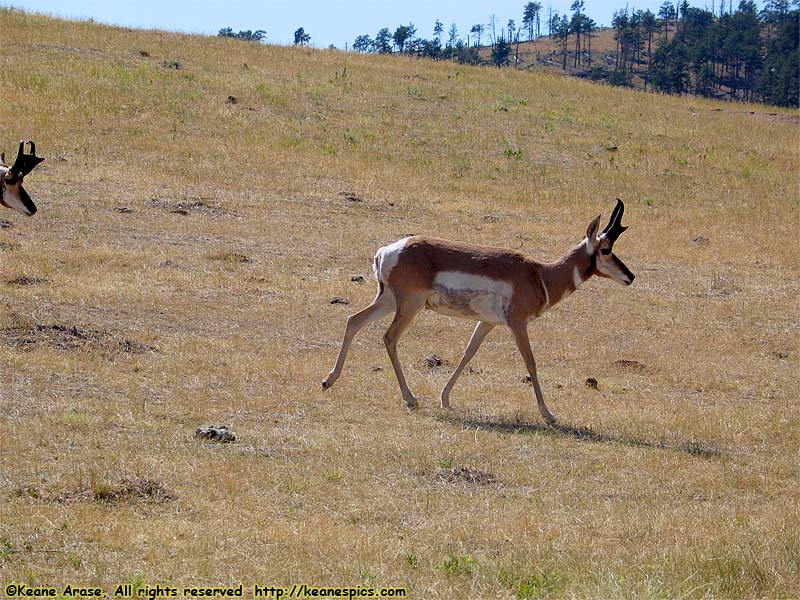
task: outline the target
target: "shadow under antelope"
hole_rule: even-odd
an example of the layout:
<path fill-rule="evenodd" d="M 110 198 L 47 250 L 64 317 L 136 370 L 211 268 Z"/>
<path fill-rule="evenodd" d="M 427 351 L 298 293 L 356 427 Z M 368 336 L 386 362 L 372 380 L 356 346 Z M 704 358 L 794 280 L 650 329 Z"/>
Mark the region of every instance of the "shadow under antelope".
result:
<path fill-rule="evenodd" d="M 379 291 L 372 304 L 348 318 L 342 345 L 335 366 L 322 383 L 324 390 L 332 387 L 340 375 L 353 338 L 366 324 L 394 312 L 394 318 L 383 337 L 404 401 L 409 409 L 415 409 L 417 401 L 407 385 L 397 353 L 398 340 L 417 314 L 426 308 L 446 315 L 477 321 L 477 325 L 460 362 L 441 393 L 441 407 L 449 408 L 449 396 L 458 378 L 489 332 L 497 325 L 508 325 L 531 378 L 540 413 L 549 424 L 556 421 L 543 400 L 526 325 L 575 291 L 584 282 L 595 275 L 608 278 L 627 286 L 633 282 L 635 276 L 612 251 L 614 243 L 627 228 L 620 224 L 625 205 L 619 198 L 605 228 L 599 232 L 600 214 L 592 220 L 583 239 L 557 261 L 543 264 L 513 250 L 480 246 L 422 236 L 411 236 L 379 249 L 375 255 L 373 267 Z"/>

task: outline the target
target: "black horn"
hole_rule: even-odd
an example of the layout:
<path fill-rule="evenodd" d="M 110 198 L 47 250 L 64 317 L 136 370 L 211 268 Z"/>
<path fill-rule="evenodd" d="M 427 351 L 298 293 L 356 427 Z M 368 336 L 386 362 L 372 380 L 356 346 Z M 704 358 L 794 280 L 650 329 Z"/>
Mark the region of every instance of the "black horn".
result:
<path fill-rule="evenodd" d="M 24 176 L 31 172 L 40 163 L 45 159 L 35 155 L 35 145 L 33 141 L 27 142 L 30 147 L 30 154 L 24 154 L 25 145 L 26 141 L 20 141 L 18 153 L 17 157 L 13 165 L 10 169 L 14 174 Z"/>
<path fill-rule="evenodd" d="M 617 238 L 628 228 L 621 225 L 621 220 L 624 210 L 624 203 L 617 197 L 617 202 L 607 225 L 601 233 L 601 236 L 603 236 L 611 242 L 615 242 Z"/>

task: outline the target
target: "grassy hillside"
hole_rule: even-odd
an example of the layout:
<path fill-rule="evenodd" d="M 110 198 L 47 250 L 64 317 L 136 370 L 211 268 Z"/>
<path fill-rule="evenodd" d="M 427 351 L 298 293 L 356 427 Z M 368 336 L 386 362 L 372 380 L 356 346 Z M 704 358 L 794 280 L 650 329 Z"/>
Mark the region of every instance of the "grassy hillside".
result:
<path fill-rule="evenodd" d="M 489 597 L 788 597 L 800 590 L 798 314 L 798 113 L 653 95 L 541 74 L 283 47 L 63 21 L 1 9 L 0 14 L 0 143 L 9 155 L 19 138 L 34 139 L 46 161 L 25 182 L 41 210 L 32 220 L 4 211 L 0 241 L 0 581 L 39 585 L 136 583 L 406 586 L 414 598 Z M 380 337 L 385 323 L 368 327 L 356 339 L 342 378 L 328 394 L 319 387 L 336 357 L 346 318 L 375 296 L 369 265 L 376 248 L 412 232 L 517 248 L 543 260 L 553 260 L 581 238 L 595 214 L 609 215 L 615 196 L 626 200 L 625 233 L 615 250 L 638 277 L 629 289 L 596 279 L 529 327 L 546 398 L 560 425 L 545 427 L 509 333 L 493 331 L 454 391 L 450 412 L 438 409 L 438 395 L 470 336 L 471 324 L 433 314 L 421 315 L 399 346 L 420 410 L 406 413 Z M 233 445 L 203 443 L 193 436 L 197 426 L 227 424 L 239 437 Z M 446 364 L 431 370 L 421 360 L 435 352 Z"/>

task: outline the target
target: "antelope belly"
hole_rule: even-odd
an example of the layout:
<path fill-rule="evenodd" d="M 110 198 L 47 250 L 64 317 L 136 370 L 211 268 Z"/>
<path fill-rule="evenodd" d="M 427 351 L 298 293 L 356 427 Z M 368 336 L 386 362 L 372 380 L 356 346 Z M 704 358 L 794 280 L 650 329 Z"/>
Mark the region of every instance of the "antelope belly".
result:
<path fill-rule="evenodd" d="M 434 280 L 433 291 L 427 302 L 427 307 L 437 312 L 451 316 L 483 321 L 494 324 L 502 324 L 506 322 L 507 313 L 512 294 L 512 286 L 509 282 L 495 280 L 488 277 L 457 272 L 440 272 Z"/>

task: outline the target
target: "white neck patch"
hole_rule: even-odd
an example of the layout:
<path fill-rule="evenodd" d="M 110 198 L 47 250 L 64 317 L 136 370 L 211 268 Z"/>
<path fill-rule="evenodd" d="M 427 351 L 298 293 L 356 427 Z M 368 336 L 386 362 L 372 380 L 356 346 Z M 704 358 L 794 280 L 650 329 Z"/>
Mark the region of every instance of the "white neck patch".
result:
<path fill-rule="evenodd" d="M 542 280 L 540 276 L 540 281 L 542 288 L 544 292 L 545 301 L 544 305 L 544 309 L 548 308 L 550 304 L 550 298 L 548 290 L 546 285 L 543 279 Z"/>
<path fill-rule="evenodd" d="M 573 282 L 575 289 L 576 290 L 577 290 L 580 284 L 584 281 L 581 277 L 579 270 L 577 266 L 576 265 L 573 269 Z"/>

